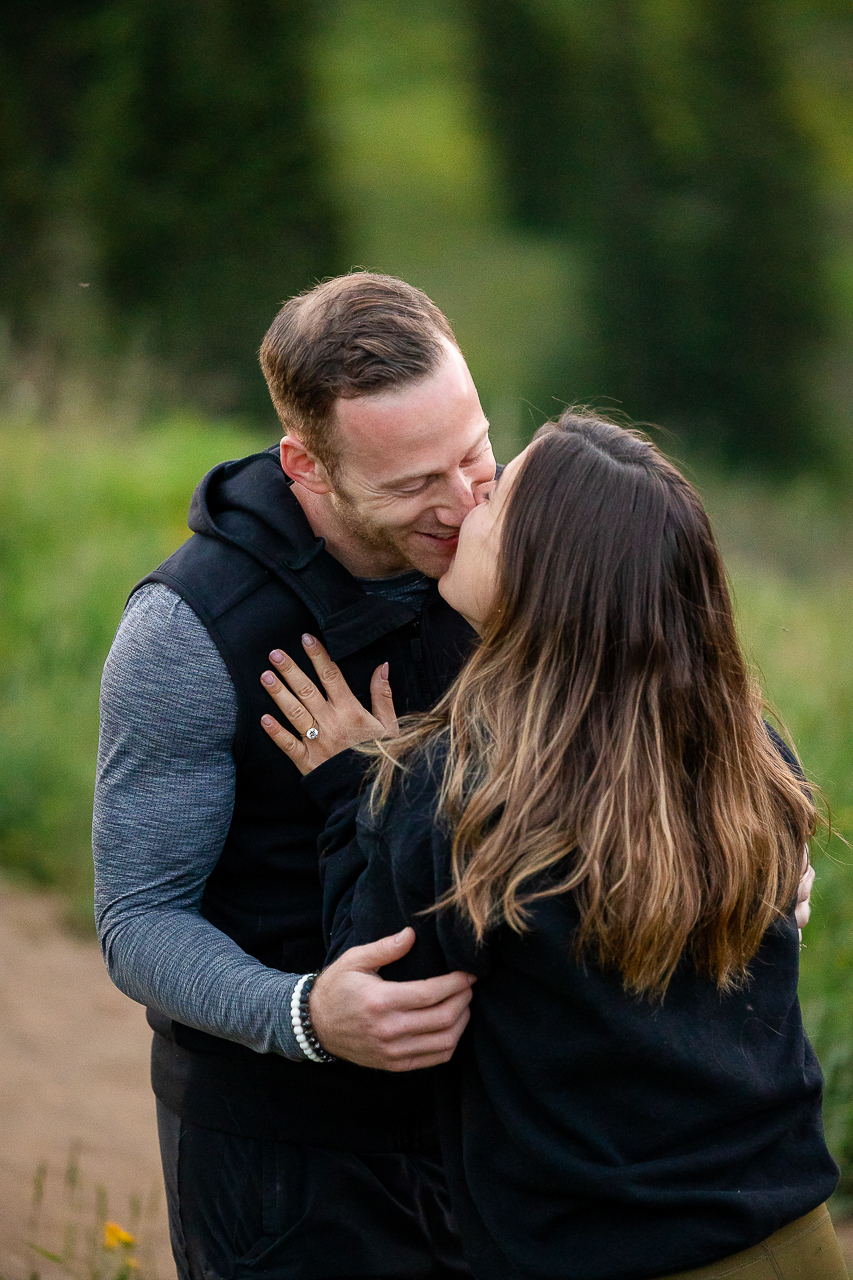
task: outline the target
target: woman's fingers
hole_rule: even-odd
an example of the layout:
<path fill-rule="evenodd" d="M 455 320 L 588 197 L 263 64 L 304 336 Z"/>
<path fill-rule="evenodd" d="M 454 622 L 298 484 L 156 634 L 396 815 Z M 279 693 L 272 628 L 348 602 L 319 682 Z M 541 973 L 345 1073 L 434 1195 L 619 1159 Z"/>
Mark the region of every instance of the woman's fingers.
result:
<path fill-rule="evenodd" d="M 371 679 L 371 700 L 373 715 L 380 723 L 385 731 L 386 736 L 398 736 L 397 718 L 394 706 L 392 689 L 388 678 L 390 665 L 386 662 L 375 670 Z"/>
<path fill-rule="evenodd" d="M 280 650 L 273 650 L 269 655 L 270 661 L 276 669 L 279 675 L 299 701 L 309 708 L 318 708 L 325 705 L 326 699 L 314 683 L 288 655 Z"/>
<path fill-rule="evenodd" d="M 302 773 L 308 772 L 308 752 L 303 741 L 295 737 L 287 731 L 270 715 L 264 715 L 261 719 L 262 726 L 267 734 L 275 743 L 296 765 Z"/>
<path fill-rule="evenodd" d="M 261 682 L 280 710 L 286 717 L 300 735 L 304 735 L 311 726 L 315 723 L 316 717 L 289 688 L 280 681 L 274 672 L 266 671 L 261 676 Z"/>
<path fill-rule="evenodd" d="M 302 639 L 303 647 L 310 658 L 323 686 L 329 700 L 334 701 L 336 695 L 344 694 L 354 697 L 337 664 L 332 661 L 324 647 L 315 637 L 309 634 L 303 634 Z"/>
<path fill-rule="evenodd" d="M 324 695 L 287 654 L 280 650 L 273 650 L 269 656 L 276 671 L 266 671 L 261 676 L 261 683 L 302 740 L 297 749 L 291 736 L 269 716 L 264 721 L 264 729 L 304 773 L 346 748 L 370 738 L 393 736 L 398 732 L 390 686 L 387 679 L 387 663 L 376 670 L 371 681 L 371 692 L 374 714 L 366 710 L 351 691 L 342 673 L 316 638 L 304 635 L 303 643 L 328 697 Z"/>
<path fill-rule="evenodd" d="M 810 898 L 815 878 L 815 871 L 809 862 L 807 846 L 804 854 L 802 866 L 803 872 L 799 883 L 796 903 L 795 914 L 797 924 L 801 930 L 809 923 L 811 908 Z"/>

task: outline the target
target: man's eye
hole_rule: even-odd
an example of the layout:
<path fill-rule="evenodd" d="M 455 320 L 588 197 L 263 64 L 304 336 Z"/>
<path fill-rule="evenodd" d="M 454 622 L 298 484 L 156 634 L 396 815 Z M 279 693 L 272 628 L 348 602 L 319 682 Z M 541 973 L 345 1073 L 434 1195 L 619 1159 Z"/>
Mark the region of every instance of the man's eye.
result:
<path fill-rule="evenodd" d="M 487 437 L 481 446 L 479 447 L 474 455 L 466 459 L 462 464 L 463 467 L 475 465 L 483 456 L 486 453 L 492 448 L 490 439 Z"/>

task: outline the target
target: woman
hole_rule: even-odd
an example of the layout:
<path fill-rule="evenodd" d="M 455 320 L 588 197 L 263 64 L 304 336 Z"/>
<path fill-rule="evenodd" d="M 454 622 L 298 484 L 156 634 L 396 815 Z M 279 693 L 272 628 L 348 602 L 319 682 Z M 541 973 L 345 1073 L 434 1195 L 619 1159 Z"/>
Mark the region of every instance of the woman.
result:
<path fill-rule="evenodd" d="M 393 976 L 408 978 L 463 968 L 477 976 L 471 1022 L 449 1068 L 437 1071 L 443 1152 L 456 1216 L 475 1276 L 604 1280 L 672 1274 L 841 1280 L 845 1273 L 824 1205 L 838 1173 L 825 1147 L 820 1118 L 821 1073 L 802 1028 L 796 993 L 799 940 L 793 914 L 803 848 L 815 826 L 815 811 L 792 757 L 766 727 L 737 643 L 723 570 L 705 513 L 694 490 L 646 439 L 596 419 L 568 413 L 541 431 L 464 523 L 454 564 L 440 581 L 441 594 L 481 633 L 481 644 L 437 710 L 371 750 L 382 757 L 369 795 L 354 800 L 362 758 L 352 754 L 311 772 L 348 743 L 389 728 L 387 670 L 374 677 L 376 720 L 359 707 L 316 640 L 308 647 L 329 699 L 316 690 L 299 699 L 278 679 L 272 694 L 302 739 L 265 717 L 266 730 L 306 775 L 309 793 L 330 811 L 322 869 L 333 952 L 413 925 L 417 941 Z"/>

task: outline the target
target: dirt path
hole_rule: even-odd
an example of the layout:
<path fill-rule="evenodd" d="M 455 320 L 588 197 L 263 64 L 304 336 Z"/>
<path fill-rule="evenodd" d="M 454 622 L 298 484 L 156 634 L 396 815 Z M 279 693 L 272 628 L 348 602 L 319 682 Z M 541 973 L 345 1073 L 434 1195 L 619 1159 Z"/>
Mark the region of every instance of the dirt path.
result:
<path fill-rule="evenodd" d="M 61 929 L 57 904 L 49 897 L 4 889 L 0 890 L 0 1242 L 0 1275 L 6 1280 L 29 1280 L 35 1269 L 44 1280 L 64 1273 L 28 1248 L 27 1240 L 58 1254 L 73 1247 L 78 1259 L 87 1256 L 86 1234 L 95 1231 L 105 1192 L 107 1217 L 136 1233 L 141 1276 L 148 1280 L 155 1269 L 161 1280 L 174 1276 L 162 1199 L 153 1101 L 148 1082 L 149 1033 L 142 1008 L 124 997 L 108 980 L 96 944 L 71 938 Z M 131 1250 L 98 1255 L 114 1275 Z M 41 1211 L 34 1217 L 33 1202 L 42 1184 Z M 45 1179 L 38 1173 L 42 1164 L 48 1165 Z"/>
<path fill-rule="evenodd" d="M 73 939 L 62 930 L 56 902 L 49 897 L 1 888 L 0 893 L 0 1239 L 0 1280 L 31 1280 L 35 1270 L 42 1280 L 57 1280 L 68 1272 L 27 1248 L 28 1240 L 59 1255 L 66 1250 L 78 1259 L 87 1257 L 86 1235 L 95 1232 L 106 1194 L 106 1217 L 135 1232 L 140 1246 L 126 1254 L 97 1252 L 104 1280 L 113 1280 L 126 1256 L 138 1255 L 140 1280 L 170 1280 L 174 1276 L 162 1197 L 153 1103 L 148 1081 L 149 1032 L 142 1009 L 115 990 L 106 975 L 96 944 Z M 853 1273 L 853 1222 L 838 1229 Z M 39 1214 L 33 1215 L 33 1199 L 39 1197 L 39 1167 L 47 1165 Z"/>

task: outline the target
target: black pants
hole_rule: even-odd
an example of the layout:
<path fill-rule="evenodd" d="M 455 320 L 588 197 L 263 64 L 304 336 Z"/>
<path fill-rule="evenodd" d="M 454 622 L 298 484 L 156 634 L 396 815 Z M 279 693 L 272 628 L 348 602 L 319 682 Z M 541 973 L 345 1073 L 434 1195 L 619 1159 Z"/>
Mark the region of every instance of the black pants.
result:
<path fill-rule="evenodd" d="M 168 1205 L 171 1241 L 180 1280 L 338 1280 L 461 1280 L 469 1276 L 450 1214 L 444 1175 L 437 1157 L 396 1154 L 364 1154 L 239 1137 L 204 1128 L 180 1119 L 158 1102 L 158 1125 Z"/>

